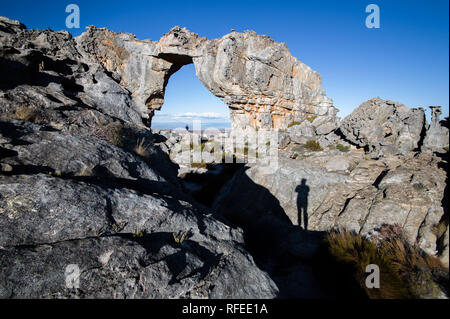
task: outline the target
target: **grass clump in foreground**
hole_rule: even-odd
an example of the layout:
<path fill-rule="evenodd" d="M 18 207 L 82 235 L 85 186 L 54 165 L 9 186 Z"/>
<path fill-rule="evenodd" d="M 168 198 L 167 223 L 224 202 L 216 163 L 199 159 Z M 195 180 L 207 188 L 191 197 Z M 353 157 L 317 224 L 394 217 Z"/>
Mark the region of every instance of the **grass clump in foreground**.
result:
<path fill-rule="evenodd" d="M 333 231 L 328 233 L 317 255 L 319 260 L 319 268 L 325 267 L 333 278 L 322 278 L 327 281 L 334 281 L 337 293 L 354 297 L 377 299 L 405 299 L 429 297 L 434 298 L 440 294 L 442 288 L 448 286 L 448 269 L 443 266 L 438 258 L 427 255 L 415 245 L 408 244 L 397 226 L 386 225 L 381 228 L 377 238 L 370 240 L 356 233 L 344 230 Z M 367 288 L 365 282 L 368 275 L 365 271 L 369 264 L 379 265 L 380 273 L 380 288 Z M 447 288 L 443 288 L 448 295 Z"/>
<path fill-rule="evenodd" d="M 150 145 L 146 144 L 145 143 L 145 138 L 141 138 L 143 139 L 138 139 L 136 146 L 134 148 L 134 152 L 138 155 L 145 158 L 148 157 L 149 153 L 148 154 L 148 149 Z"/>
<path fill-rule="evenodd" d="M 317 141 L 313 140 L 310 140 L 304 145 L 307 150 L 316 152 L 317 151 L 323 151 L 323 149 Z"/>

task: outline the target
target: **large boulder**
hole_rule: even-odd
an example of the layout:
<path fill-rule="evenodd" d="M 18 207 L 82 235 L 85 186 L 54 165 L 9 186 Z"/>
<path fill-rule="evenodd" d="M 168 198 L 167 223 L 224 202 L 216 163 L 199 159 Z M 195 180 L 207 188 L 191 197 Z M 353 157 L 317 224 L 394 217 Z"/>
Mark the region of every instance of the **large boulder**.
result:
<path fill-rule="evenodd" d="M 395 154 L 405 154 L 419 148 L 425 128 L 425 116 L 423 108 L 415 108 L 411 109 L 402 104 L 388 100 L 383 100 L 379 98 L 373 98 L 361 104 L 358 108 L 357 108 L 341 122 L 339 129 L 346 139 L 360 147 L 366 148 L 368 151 Z"/>
<path fill-rule="evenodd" d="M 243 242 L 242 232 L 229 227 L 213 218 L 204 215 L 191 205 L 166 196 L 142 194 L 129 189 L 113 188 L 103 188 L 93 184 L 39 174 L 15 176 L 0 176 L 0 223 L 2 231 L 0 237 L 0 298 L 60 298 L 64 297 L 107 298 L 274 298 L 278 289 L 267 275 L 256 267 L 251 256 L 240 247 Z M 68 285 L 66 271 L 79 270 L 79 287 Z M 174 234 L 187 232 L 184 242 L 176 243 Z"/>
<path fill-rule="evenodd" d="M 442 153 L 445 149 L 446 146 L 448 153 L 449 140 L 448 117 L 445 121 L 440 121 L 440 116 L 442 112 L 440 106 L 430 106 L 431 112 L 431 123 L 427 129 L 425 137 L 423 143 L 423 151 L 436 151 Z"/>

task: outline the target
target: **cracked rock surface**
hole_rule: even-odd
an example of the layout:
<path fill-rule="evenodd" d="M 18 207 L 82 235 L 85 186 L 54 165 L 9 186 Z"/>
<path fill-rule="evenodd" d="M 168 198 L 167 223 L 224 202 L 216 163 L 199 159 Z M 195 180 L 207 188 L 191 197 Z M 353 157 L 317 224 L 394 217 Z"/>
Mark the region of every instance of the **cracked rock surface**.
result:
<path fill-rule="evenodd" d="M 211 217 L 204 216 L 188 203 L 172 198 L 146 195 L 127 189 L 107 189 L 86 183 L 58 178 L 42 174 L 0 177 L 0 222 L 2 231 L 0 239 L 0 294 L 2 298 L 90 297 L 99 298 L 181 298 L 194 297 L 225 298 L 274 297 L 277 289 L 269 277 L 255 266 L 252 259 L 242 246 L 242 233 L 232 229 Z M 74 291 L 65 287 L 65 270 L 68 265 L 77 265 L 81 272 L 79 290 Z M 180 245 L 174 241 L 173 232 L 190 231 L 187 237 Z"/>
<path fill-rule="evenodd" d="M 339 129 L 347 140 L 361 147 L 366 147 L 369 151 L 378 152 L 382 152 L 388 154 L 405 154 L 420 148 L 420 143 L 423 138 L 425 127 L 425 114 L 423 108 L 415 108 L 411 109 L 400 103 L 388 100 L 383 100 L 379 98 L 373 98 L 363 103 L 341 122 Z"/>

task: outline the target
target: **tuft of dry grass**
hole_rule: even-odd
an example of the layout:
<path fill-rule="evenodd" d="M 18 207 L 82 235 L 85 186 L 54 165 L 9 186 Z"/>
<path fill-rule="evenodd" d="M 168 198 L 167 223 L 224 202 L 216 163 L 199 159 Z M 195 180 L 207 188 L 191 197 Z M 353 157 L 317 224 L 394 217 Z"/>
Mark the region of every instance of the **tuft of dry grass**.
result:
<path fill-rule="evenodd" d="M 198 162 L 192 163 L 191 164 L 190 166 L 193 168 L 205 168 L 207 167 L 207 163 L 202 161 L 203 162 L 197 163 Z"/>
<path fill-rule="evenodd" d="M 316 152 L 317 151 L 323 151 L 323 149 L 317 141 L 313 140 L 308 140 L 310 141 L 307 141 L 305 145 L 304 145 L 307 150 Z"/>
<path fill-rule="evenodd" d="M 134 229 L 133 232 L 133 237 L 136 238 L 142 238 L 144 235 L 144 231 L 139 227 L 138 227 Z"/>
<path fill-rule="evenodd" d="M 322 251 L 326 256 L 324 261 L 329 267 L 333 265 L 343 273 L 351 274 L 354 280 L 369 298 L 396 299 L 422 298 L 426 296 L 434 296 L 439 295 L 442 281 L 448 280 L 448 271 L 436 257 L 428 255 L 415 245 L 411 245 L 405 240 L 400 228 L 396 226 L 386 225 L 374 239 L 370 240 L 356 233 L 345 230 L 338 230 L 328 233 L 323 244 Z M 380 289 L 370 289 L 366 287 L 365 280 L 368 274 L 364 271 L 369 264 L 377 264 L 380 270 Z"/>
<path fill-rule="evenodd" d="M 21 120 L 31 122 L 38 124 L 44 123 L 44 119 L 40 111 L 35 110 L 30 107 L 26 106 L 22 106 L 18 108 L 14 114 L 14 118 Z"/>
<path fill-rule="evenodd" d="M 123 144 L 123 139 L 124 129 L 122 124 L 118 121 L 114 121 L 107 124 L 102 123 L 98 123 L 98 124 L 92 131 L 92 135 L 93 135 L 108 142 L 113 145 L 121 147 Z"/>
<path fill-rule="evenodd" d="M 145 138 L 141 138 L 143 139 L 138 139 L 137 143 L 133 150 L 134 150 L 134 152 L 140 156 L 145 158 L 148 157 L 149 153 L 148 152 L 149 144 L 145 144 Z"/>

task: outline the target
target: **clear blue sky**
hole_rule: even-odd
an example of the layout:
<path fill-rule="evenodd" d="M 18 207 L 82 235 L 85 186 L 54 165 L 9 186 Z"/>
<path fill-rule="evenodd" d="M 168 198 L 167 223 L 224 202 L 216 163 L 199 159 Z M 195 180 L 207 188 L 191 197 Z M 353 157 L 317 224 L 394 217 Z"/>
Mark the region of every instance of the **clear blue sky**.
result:
<path fill-rule="evenodd" d="M 0 15 L 20 20 L 29 28 L 65 30 L 65 6 L 70 3 L 79 4 L 81 12 L 81 29 L 68 29 L 73 35 L 79 35 L 88 24 L 113 30 L 134 33 L 140 39 L 158 39 L 173 26 L 179 25 L 208 38 L 222 37 L 233 29 L 237 31 L 254 30 L 259 34 L 265 34 L 280 42 L 285 42 L 293 55 L 322 75 L 324 88 L 340 111 L 339 116 L 343 117 L 364 101 L 376 96 L 401 102 L 411 107 L 434 105 L 442 105 L 444 115 L 448 116 L 449 96 L 449 0 L 367 0 L 265 1 L 228 0 L 224 1 L 132 1 L 105 1 L 101 0 L 77 1 L 10 1 L 0 0 Z M 228 114 L 226 106 L 206 90 L 195 76 L 193 66 L 185 66 L 172 77 L 167 88 L 166 102 L 161 113 L 176 114 L 187 112 Z M 366 29 L 365 24 L 366 15 L 365 8 L 371 2 L 381 7 L 381 29 Z"/>

